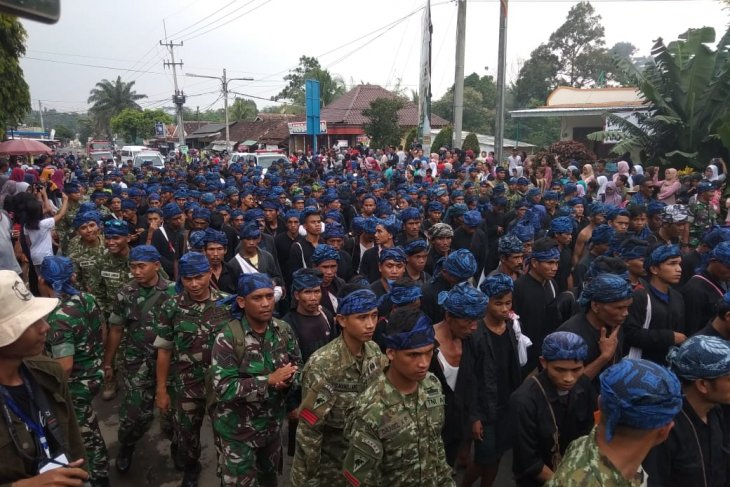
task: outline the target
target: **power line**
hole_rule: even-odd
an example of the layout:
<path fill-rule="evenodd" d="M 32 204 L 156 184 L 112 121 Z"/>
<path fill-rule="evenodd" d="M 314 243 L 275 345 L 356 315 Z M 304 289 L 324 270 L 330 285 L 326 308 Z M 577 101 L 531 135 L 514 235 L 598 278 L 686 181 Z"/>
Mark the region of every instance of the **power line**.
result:
<path fill-rule="evenodd" d="M 264 2 L 241 14 L 228 20 L 222 24 L 211 28 L 194 36 L 188 38 L 188 40 L 192 40 L 208 33 L 214 30 L 224 26 L 250 13 L 271 2 L 273 0 L 265 0 Z M 249 4 L 252 2 L 256 0 L 252 0 Z"/>
<path fill-rule="evenodd" d="M 171 38 L 175 37 L 179 34 L 193 27 L 195 27 L 212 16 L 222 12 L 224 10 L 229 6 L 236 2 L 238 0 L 233 0 L 222 7 L 217 9 L 208 15 L 202 18 L 198 19 L 193 23 L 184 28 L 177 31 L 169 35 L 168 37 Z"/>

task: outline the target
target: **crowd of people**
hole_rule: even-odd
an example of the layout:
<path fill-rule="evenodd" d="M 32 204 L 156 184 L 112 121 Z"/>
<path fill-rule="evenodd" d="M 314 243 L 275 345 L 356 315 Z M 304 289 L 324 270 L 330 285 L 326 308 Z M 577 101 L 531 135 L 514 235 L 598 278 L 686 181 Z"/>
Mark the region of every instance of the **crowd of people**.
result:
<path fill-rule="evenodd" d="M 633 165 L 628 157 L 592 164 L 514 151 L 502 165 L 490 154 L 444 148 L 428 155 L 417 145 L 373 151 L 363 146 L 283 157 L 269 168 L 230 162 L 227 156 L 196 152 L 168 155 L 164 167 L 135 166 L 118 158 L 97 165 L 76 154 L 0 159 L 0 439 L 0 483 L 108 486 L 110 464 L 123 476 L 134 466 L 134 454 L 156 416 L 170 441 L 170 454 L 183 486 L 199 485 L 202 424 L 207 415 L 212 423 L 221 485 L 278 485 L 284 445 L 293 458 L 290 485 L 415 486 L 494 485 L 503 455 L 512 450 L 512 475 L 517 486 L 730 486 L 730 425 L 724 409 L 730 402 L 730 233 L 724 184 L 728 169 L 722 159 L 713 159 L 704 172 L 679 176 L 675 169 Z M 92 402 L 96 396 L 120 402 L 117 457 L 111 462 Z"/>

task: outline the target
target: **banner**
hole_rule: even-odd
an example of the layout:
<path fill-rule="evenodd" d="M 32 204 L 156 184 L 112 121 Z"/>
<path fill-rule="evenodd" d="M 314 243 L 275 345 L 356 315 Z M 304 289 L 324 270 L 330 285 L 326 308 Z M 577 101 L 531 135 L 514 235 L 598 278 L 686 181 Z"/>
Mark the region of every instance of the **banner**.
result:
<path fill-rule="evenodd" d="M 423 15 L 422 30 L 422 42 L 421 47 L 419 93 L 418 108 L 419 123 L 418 128 L 418 137 L 422 145 L 424 156 L 430 154 L 431 136 L 430 118 L 431 110 L 431 44 L 432 28 L 430 6 L 430 0 L 427 0 Z"/>

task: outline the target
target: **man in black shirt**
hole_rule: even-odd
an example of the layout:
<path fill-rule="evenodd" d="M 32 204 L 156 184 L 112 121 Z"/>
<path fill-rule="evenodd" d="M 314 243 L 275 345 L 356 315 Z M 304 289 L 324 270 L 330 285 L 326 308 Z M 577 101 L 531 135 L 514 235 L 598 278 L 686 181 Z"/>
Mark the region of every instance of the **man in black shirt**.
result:
<path fill-rule="evenodd" d="M 687 340 L 681 347 L 673 349 L 668 356 L 670 368 L 682 382 L 683 408 L 674 420 L 674 425 L 667 440 L 653 448 L 643 463 L 644 468 L 649 476 L 648 487 L 686 487 L 690 486 L 725 487 L 729 478 L 730 457 L 727 453 L 730 448 L 730 437 L 727 433 L 728 419 L 724 413 L 727 409 L 720 407 L 730 404 L 730 342 L 716 337 L 696 336 Z"/>
<path fill-rule="evenodd" d="M 579 336 L 570 332 L 556 332 L 547 336 L 543 343 L 540 361 L 543 369 L 538 375 L 530 377 L 510 397 L 509 410 L 516 414 L 517 422 L 513 454 L 513 470 L 518 487 L 539 487 L 550 479 L 569 443 L 579 437 L 589 433 L 594 423 L 593 413 L 596 408 L 596 396 L 591 386 L 591 381 L 583 373 L 587 347 L 585 341 Z"/>
<path fill-rule="evenodd" d="M 326 244 L 319 244 L 313 253 L 311 258 L 312 266 L 322 273 L 321 294 L 321 298 L 320 303 L 323 308 L 328 310 L 333 317 L 337 314 L 338 306 L 338 295 L 340 290 L 344 287 L 345 283 L 342 279 L 337 276 L 340 257 L 340 253 L 332 247 Z"/>
<path fill-rule="evenodd" d="M 721 300 L 725 292 L 725 282 L 730 280 L 730 242 L 721 242 L 709 254 L 709 261 L 704 269 L 693 275 L 681 289 L 681 293 L 683 297 L 685 306 L 685 331 L 688 336 L 695 334 L 698 330 L 705 326 L 712 317 L 715 311 L 715 304 Z"/>
<path fill-rule="evenodd" d="M 717 302 L 715 306 L 716 312 L 715 318 L 694 335 L 711 336 L 715 336 L 726 340 L 730 340 L 730 292 L 724 294 L 722 299 Z"/>
<path fill-rule="evenodd" d="M 560 253 L 558 268 L 555 278 L 559 293 L 565 291 L 573 287 L 571 274 L 572 268 L 572 252 L 570 246 L 572 239 L 573 229 L 573 220 L 569 217 L 557 217 L 552 220 L 550 225 L 549 236 L 554 239 L 558 246 Z"/>

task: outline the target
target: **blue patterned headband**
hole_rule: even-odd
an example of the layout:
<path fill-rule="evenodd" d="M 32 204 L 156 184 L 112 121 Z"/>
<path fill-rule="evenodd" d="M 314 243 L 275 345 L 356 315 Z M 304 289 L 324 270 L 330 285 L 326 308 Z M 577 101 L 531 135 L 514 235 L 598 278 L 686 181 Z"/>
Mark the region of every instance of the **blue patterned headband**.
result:
<path fill-rule="evenodd" d="M 550 334 L 545 337 L 542 347 L 542 357 L 547 361 L 568 360 L 585 361 L 588 354 L 588 348 L 584 339 L 580 336 L 571 332 L 562 332 L 558 331 Z"/>
<path fill-rule="evenodd" d="M 422 314 L 417 320 L 413 327 L 410 331 L 391 335 L 386 335 L 385 339 L 386 343 L 386 349 L 401 350 L 409 350 L 421 348 L 433 344 L 435 340 L 435 332 L 430 318 Z"/>
<path fill-rule="evenodd" d="M 75 295 L 80 294 L 78 290 L 72 286 L 71 281 L 74 271 L 73 263 L 68 257 L 58 256 L 46 256 L 41 264 L 40 273 L 44 281 L 53 288 L 56 293 L 63 293 L 71 295 Z"/>
<path fill-rule="evenodd" d="M 730 375 L 730 342 L 721 338 L 712 336 L 694 336 L 689 338 L 679 347 L 673 347 L 667 357 L 670 368 L 680 378 L 685 380 L 712 379 Z"/>

